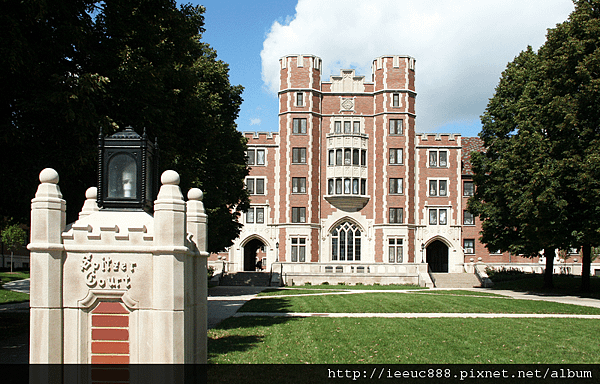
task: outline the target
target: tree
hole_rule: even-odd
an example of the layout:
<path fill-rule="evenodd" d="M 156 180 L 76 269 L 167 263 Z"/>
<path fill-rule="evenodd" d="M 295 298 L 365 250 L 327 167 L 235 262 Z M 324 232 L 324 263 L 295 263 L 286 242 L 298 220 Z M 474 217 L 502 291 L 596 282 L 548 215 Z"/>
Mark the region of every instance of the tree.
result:
<path fill-rule="evenodd" d="M 580 0 L 575 2 L 575 10 L 567 21 L 548 31 L 547 40 L 536 54 L 530 47 L 508 65 L 482 118 L 483 128 L 481 134 L 486 150 L 485 154 L 477 154 L 473 160 L 474 178 L 477 189 L 474 198 L 469 203 L 469 209 L 482 217 L 482 241 L 501 249 L 531 255 L 543 248 L 547 256 L 554 255 L 554 249 L 583 248 L 582 290 L 589 290 L 589 271 L 591 247 L 600 243 L 600 96 L 600 48 L 600 0 Z M 545 286 L 551 286 L 551 265 L 547 263 Z"/>
<path fill-rule="evenodd" d="M 13 271 L 13 257 L 14 251 L 18 249 L 21 246 L 25 244 L 26 238 L 26 233 L 19 225 L 13 224 L 4 229 L 1 233 L 1 237 L 2 241 L 11 252 L 11 274 Z"/>
<path fill-rule="evenodd" d="M 539 64 L 539 56 L 529 47 L 507 66 L 482 118 L 482 130 L 480 134 L 486 149 L 484 153 L 475 153 L 472 158 L 476 191 L 469 203 L 469 210 L 482 219 L 482 233 L 481 240 L 487 247 L 530 257 L 538 256 L 542 249 L 546 258 L 545 287 L 552 287 L 554 249 L 560 246 L 562 231 L 560 223 L 562 199 L 557 193 L 557 186 L 552 176 L 555 172 L 554 166 L 547 154 L 552 145 L 545 129 L 539 126 L 529 111 L 530 106 L 537 97 L 536 69 Z"/>
<path fill-rule="evenodd" d="M 44 1 L 19 2 L 17 10 L 2 9 L 3 21 L 16 30 L 5 31 L 16 37 L 11 45 L 2 38 L 2 52 L 17 52 L 2 61 L 2 80 L 10 80 L 15 85 L 2 100 L 1 139 L 8 151 L 1 155 L 4 166 L 0 171 L 5 180 L 17 180 L 14 193 L 0 197 L 1 214 L 22 218 L 29 215 L 29 201 L 35 192 L 37 181 L 18 176 L 36 174 L 45 167 L 52 166 L 61 174 L 61 188 L 66 200 L 77 208 L 83 203 L 85 189 L 96 181 L 96 139 L 101 128 L 105 134 L 111 134 L 129 125 L 140 132 L 145 129 L 150 137 L 158 137 L 162 169 L 174 169 L 180 173 L 182 190 L 197 186 L 205 192 L 204 202 L 209 216 L 209 251 L 216 252 L 230 245 L 240 232 L 239 215 L 250 206 L 243 180 L 248 173 L 245 156 L 245 138 L 236 128 L 243 87 L 229 84 L 227 64 L 217 59 L 216 52 L 201 40 L 204 22 L 204 8 L 185 5 L 178 8 L 173 0 L 123 0 L 60 2 L 57 6 L 47 7 Z M 68 210 L 69 220 L 75 220 L 77 212 Z M 36 152 L 36 157 L 22 155 Z M 29 77 L 30 66 L 34 75 Z"/>

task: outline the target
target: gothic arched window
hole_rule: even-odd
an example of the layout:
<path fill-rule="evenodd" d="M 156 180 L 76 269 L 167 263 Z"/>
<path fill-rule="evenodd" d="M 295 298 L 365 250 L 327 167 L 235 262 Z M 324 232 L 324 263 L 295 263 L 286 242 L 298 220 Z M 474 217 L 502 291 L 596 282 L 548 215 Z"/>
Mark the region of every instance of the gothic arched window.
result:
<path fill-rule="evenodd" d="M 347 221 L 341 223 L 333 229 L 331 233 L 332 241 L 332 261 L 360 261 L 361 257 L 361 232 L 357 225 Z"/>

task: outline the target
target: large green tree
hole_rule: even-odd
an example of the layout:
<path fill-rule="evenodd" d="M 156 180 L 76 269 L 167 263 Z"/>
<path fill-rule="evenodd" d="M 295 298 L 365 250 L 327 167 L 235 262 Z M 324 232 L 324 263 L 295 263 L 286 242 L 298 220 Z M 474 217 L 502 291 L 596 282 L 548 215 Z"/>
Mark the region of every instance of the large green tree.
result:
<path fill-rule="evenodd" d="M 71 207 L 68 213 L 73 220 L 84 199 L 84 190 L 96 181 L 96 141 L 100 128 L 107 135 L 130 125 L 140 133 L 145 128 L 150 137 L 157 137 L 161 152 L 161 169 L 174 169 L 180 173 L 182 190 L 196 185 L 205 192 L 204 202 L 209 216 L 209 250 L 215 252 L 228 247 L 240 232 L 239 214 L 248 207 L 249 199 L 243 183 L 248 171 L 245 160 L 245 140 L 235 125 L 241 102 L 242 86 L 231 86 L 228 77 L 228 65 L 217 59 L 216 52 L 200 39 L 204 29 L 203 7 L 181 6 L 170 0 L 57 1 L 49 4 L 42 0 L 34 0 L 7 5 L 4 1 L 0 10 L 3 37 L 0 43 L 1 81 L 8 86 L 1 96 L 1 140 L 3 147 L 1 177 L 16 187 L 0 197 L 0 214 L 20 218 L 28 217 L 29 202 L 36 189 L 35 175 L 44 167 L 53 166 L 61 176 L 61 189 Z"/>
<path fill-rule="evenodd" d="M 478 190 L 469 204 L 470 209 L 483 219 L 482 241 L 501 249 L 517 253 L 532 254 L 544 248 L 546 254 L 556 248 L 582 247 L 583 256 L 582 289 L 589 290 L 589 277 L 592 247 L 600 243 L 600 0 L 575 0 L 575 10 L 565 22 L 548 31 L 547 40 L 536 54 L 530 47 L 508 65 L 482 118 L 483 129 L 481 135 L 487 152 L 474 156 L 475 182 Z M 545 284 L 551 286 L 551 275 L 548 263 Z"/>

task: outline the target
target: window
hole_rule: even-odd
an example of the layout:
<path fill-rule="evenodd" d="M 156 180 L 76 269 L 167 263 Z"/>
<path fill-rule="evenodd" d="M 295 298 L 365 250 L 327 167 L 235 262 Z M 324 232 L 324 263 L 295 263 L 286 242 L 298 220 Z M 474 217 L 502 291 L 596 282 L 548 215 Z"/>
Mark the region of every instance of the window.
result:
<path fill-rule="evenodd" d="M 306 148 L 292 148 L 292 163 L 306 163 Z"/>
<path fill-rule="evenodd" d="M 390 208 L 389 211 L 389 223 L 403 223 L 403 208 Z"/>
<path fill-rule="evenodd" d="M 359 158 L 360 150 L 358 149 L 353 149 L 353 165 L 360 165 L 360 156 Z"/>
<path fill-rule="evenodd" d="M 390 178 L 390 194 L 402 194 L 403 192 L 403 179 L 401 178 Z"/>
<path fill-rule="evenodd" d="M 447 196 L 447 180 L 430 180 L 429 183 L 429 196 Z"/>
<path fill-rule="evenodd" d="M 473 181 L 464 181 L 463 184 L 463 196 L 473 196 L 474 194 L 474 186 Z"/>
<path fill-rule="evenodd" d="M 293 134 L 306 134 L 306 119 L 304 118 L 297 118 L 293 119 Z"/>
<path fill-rule="evenodd" d="M 345 179 L 344 180 L 344 194 L 350 194 L 351 179 L 347 178 Z"/>
<path fill-rule="evenodd" d="M 247 164 L 250 165 L 254 165 L 255 163 L 255 150 L 253 149 L 249 149 L 247 152 Z"/>
<path fill-rule="evenodd" d="M 400 106 L 399 99 L 399 95 L 398 93 L 394 93 L 393 96 L 393 107 L 398 107 Z"/>
<path fill-rule="evenodd" d="M 248 159 L 247 161 L 248 165 L 265 165 L 265 150 L 263 149 L 248 149 L 247 154 Z"/>
<path fill-rule="evenodd" d="M 401 148 L 391 148 L 389 151 L 389 164 L 403 164 L 403 149 Z"/>
<path fill-rule="evenodd" d="M 339 121 L 335 121 L 334 124 L 335 129 L 335 133 L 341 133 L 341 122 Z"/>
<path fill-rule="evenodd" d="M 366 150 L 361 150 L 361 166 L 366 166 Z"/>
<path fill-rule="evenodd" d="M 429 224 L 432 225 L 447 225 L 447 209 L 429 209 Z"/>
<path fill-rule="evenodd" d="M 329 179 L 328 182 L 328 193 L 329 195 L 333 195 L 334 193 L 334 186 L 335 180 L 333 179 Z"/>
<path fill-rule="evenodd" d="M 351 149 L 347 148 L 344 151 L 344 165 L 351 165 Z"/>
<path fill-rule="evenodd" d="M 390 135 L 402 135 L 402 120 L 398 119 L 391 119 L 389 123 Z"/>
<path fill-rule="evenodd" d="M 256 223 L 262 224 L 263 222 L 264 224 L 264 207 L 257 207 L 256 210 Z"/>
<path fill-rule="evenodd" d="M 463 214 L 463 224 L 466 225 L 474 225 L 474 215 L 468 211 L 464 209 Z"/>
<path fill-rule="evenodd" d="M 305 262 L 306 248 L 306 238 L 291 238 L 291 262 Z"/>
<path fill-rule="evenodd" d="M 355 224 L 346 221 L 341 223 L 331 232 L 332 242 L 332 260 L 337 261 L 337 260 L 342 261 L 361 261 L 361 231 Z"/>
<path fill-rule="evenodd" d="M 447 151 L 430 151 L 429 154 L 429 167 L 446 167 L 448 166 L 447 161 Z"/>
<path fill-rule="evenodd" d="M 403 239 L 399 239 L 391 238 L 389 240 L 389 262 L 392 263 L 402 263 L 403 261 Z"/>
<path fill-rule="evenodd" d="M 247 211 L 246 216 L 246 223 L 250 223 L 248 224 L 255 223 L 260 224 L 264 223 L 264 207 L 252 207 Z"/>
<path fill-rule="evenodd" d="M 246 179 L 246 187 L 249 193 L 249 194 L 254 195 L 254 194 L 258 195 L 262 195 L 265 193 L 264 190 L 264 185 L 265 181 L 264 178 L 250 178 Z"/>
<path fill-rule="evenodd" d="M 332 148 L 330 151 L 329 149 L 329 154 L 328 165 L 331 166 L 335 165 L 335 152 Z"/>
<path fill-rule="evenodd" d="M 306 208 L 304 207 L 292 207 L 292 223 L 305 223 L 306 221 Z"/>
<path fill-rule="evenodd" d="M 304 106 L 303 99 L 303 94 L 302 92 L 298 92 L 297 94 L 296 92 L 296 106 L 300 106 L 298 107 Z"/>
<path fill-rule="evenodd" d="M 336 179 L 336 194 L 342 194 L 342 179 Z"/>
<path fill-rule="evenodd" d="M 356 133 L 360 133 L 360 122 L 356 121 L 353 124 L 353 132 Z"/>
<path fill-rule="evenodd" d="M 475 243 L 474 239 L 464 239 L 463 241 L 463 245 L 464 253 L 467 254 L 474 254 L 475 252 Z"/>
<path fill-rule="evenodd" d="M 265 165 L 265 150 L 263 149 L 257 149 L 256 152 L 256 164 L 259 165 Z"/>
<path fill-rule="evenodd" d="M 344 133 L 349 133 L 353 132 L 351 130 L 351 122 L 349 121 L 344 121 Z"/>
<path fill-rule="evenodd" d="M 361 179 L 361 195 L 366 195 L 366 179 Z"/>
<path fill-rule="evenodd" d="M 293 177 L 292 180 L 292 193 L 306 193 L 306 178 L 304 177 Z"/>
<path fill-rule="evenodd" d="M 359 179 L 352 179 L 352 193 L 356 195 L 360 194 L 359 193 Z"/>
<path fill-rule="evenodd" d="M 342 149 L 337 149 L 336 152 L 336 165 L 342 165 L 342 161 L 343 153 Z"/>

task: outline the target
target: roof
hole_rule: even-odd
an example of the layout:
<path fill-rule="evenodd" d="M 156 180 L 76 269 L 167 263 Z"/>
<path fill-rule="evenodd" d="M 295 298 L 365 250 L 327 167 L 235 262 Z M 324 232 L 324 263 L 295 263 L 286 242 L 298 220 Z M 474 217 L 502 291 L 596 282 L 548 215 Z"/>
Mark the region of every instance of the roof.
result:
<path fill-rule="evenodd" d="M 478 137 L 462 137 L 462 175 L 473 175 L 471 163 L 471 153 L 474 151 L 480 152 L 484 152 L 485 150 L 483 143 L 483 140 Z"/>

